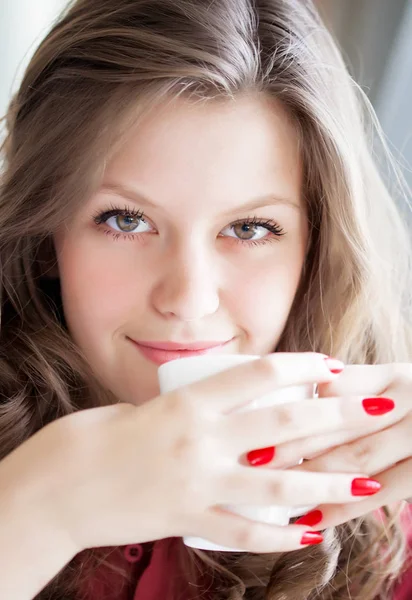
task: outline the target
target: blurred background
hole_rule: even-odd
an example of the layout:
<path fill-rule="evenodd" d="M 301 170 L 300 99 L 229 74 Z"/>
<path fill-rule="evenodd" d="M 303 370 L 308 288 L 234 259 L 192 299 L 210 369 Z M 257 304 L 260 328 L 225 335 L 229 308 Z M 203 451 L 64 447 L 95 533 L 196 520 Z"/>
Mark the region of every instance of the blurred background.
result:
<path fill-rule="evenodd" d="M 336 39 L 351 73 L 366 93 L 374 106 L 391 148 L 397 158 L 401 158 L 405 177 L 412 189 L 412 30 L 412 0 L 315 0 L 324 19 Z M 18 86 L 25 68 L 36 46 L 47 31 L 53 21 L 66 4 L 66 0 L 0 0 L 0 116 L 4 115 L 11 95 Z"/>

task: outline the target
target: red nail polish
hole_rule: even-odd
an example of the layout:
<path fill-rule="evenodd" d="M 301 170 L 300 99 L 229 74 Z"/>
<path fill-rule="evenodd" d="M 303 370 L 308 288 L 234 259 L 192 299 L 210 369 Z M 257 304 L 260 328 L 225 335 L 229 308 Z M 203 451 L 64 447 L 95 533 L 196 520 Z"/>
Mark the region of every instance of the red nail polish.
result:
<path fill-rule="evenodd" d="M 395 408 L 395 404 L 393 400 L 388 398 L 380 397 L 371 397 L 369 398 L 365 398 L 362 402 L 364 409 L 369 415 L 378 416 L 383 415 L 391 411 Z"/>
<path fill-rule="evenodd" d="M 351 492 L 353 496 L 367 496 L 372 495 L 380 491 L 381 487 L 381 484 L 375 480 L 366 478 L 356 478 L 352 481 Z"/>
<path fill-rule="evenodd" d="M 334 374 L 338 374 L 342 372 L 344 368 L 344 363 L 338 360 L 328 356 L 324 359 L 330 371 Z"/>
<path fill-rule="evenodd" d="M 275 447 L 268 447 L 266 448 L 254 450 L 247 453 L 247 459 L 250 464 L 254 466 L 257 466 L 269 463 L 274 457 L 275 453 Z"/>
<path fill-rule="evenodd" d="M 322 521 L 323 517 L 323 513 L 319 510 L 314 510 L 301 517 L 296 521 L 293 523 L 296 525 L 304 525 L 312 527 L 316 525 Z"/>
<path fill-rule="evenodd" d="M 322 542 L 323 542 L 323 537 L 321 534 L 312 532 L 307 532 L 305 533 L 304 533 L 301 539 L 301 545 L 309 545 L 318 544 Z"/>

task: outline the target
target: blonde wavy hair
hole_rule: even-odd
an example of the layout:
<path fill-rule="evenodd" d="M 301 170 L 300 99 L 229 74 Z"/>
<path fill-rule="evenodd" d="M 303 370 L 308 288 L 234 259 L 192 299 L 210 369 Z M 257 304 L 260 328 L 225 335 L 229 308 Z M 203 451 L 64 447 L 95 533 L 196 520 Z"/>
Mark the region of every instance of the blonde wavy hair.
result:
<path fill-rule="evenodd" d="M 309 0 L 75 0 L 64 10 L 37 49 L 5 116 L 6 134 L 2 148 L 3 166 L 0 191 L 0 286 L 1 308 L 0 347 L 0 459 L 52 420 L 80 409 L 116 401 L 94 379 L 84 358 L 71 340 L 65 324 L 58 283 L 43 286 L 56 260 L 51 235 L 99 185 L 105 164 L 118 148 L 132 123 L 158 102 L 181 95 L 196 102 L 230 101 L 241 94 L 264 94 L 282 101 L 296 126 L 304 169 L 304 194 L 310 222 L 310 248 L 292 310 L 276 350 L 287 351 L 320 351 L 340 358 L 347 363 L 372 363 L 412 360 L 411 305 L 411 254 L 409 236 L 401 214 L 410 215 L 408 192 L 366 96 L 349 75 L 338 48 Z M 200 576 L 209 572 L 215 585 L 207 591 L 209 599 L 290 600 L 385 600 L 402 567 L 405 543 L 396 512 L 386 506 L 382 522 L 371 514 L 326 531 L 324 544 L 295 552 L 261 555 L 208 552 L 178 546 L 180 570 L 201 597 Z M 37 600 L 75 599 L 78 583 L 89 576 L 97 563 L 111 565 L 108 549 L 85 550 L 91 560 L 72 561 L 37 595 Z M 389 167 L 391 190 L 381 176 L 383 166 Z M 376 142 L 384 159 L 378 164 Z"/>

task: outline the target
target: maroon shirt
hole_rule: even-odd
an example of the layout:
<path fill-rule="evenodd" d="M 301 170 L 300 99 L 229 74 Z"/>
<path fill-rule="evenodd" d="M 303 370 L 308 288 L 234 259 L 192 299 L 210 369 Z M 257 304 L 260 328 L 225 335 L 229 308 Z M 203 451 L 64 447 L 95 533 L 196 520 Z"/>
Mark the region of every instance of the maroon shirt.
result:
<path fill-rule="evenodd" d="M 198 590 L 190 586 L 175 567 L 176 545 L 181 543 L 180 538 L 166 538 L 153 543 L 143 544 L 134 544 L 114 549 L 110 559 L 113 563 L 131 571 L 132 577 L 132 582 L 131 586 L 124 584 L 123 579 L 114 572 L 105 568 L 96 571 L 93 579 L 89 581 L 82 591 L 81 600 L 173 600 L 179 596 L 176 591 L 180 591 L 182 599 L 189 600 L 199 597 Z M 391 600 L 412 600 L 412 561 L 409 567 L 400 579 Z M 412 559 L 412 505 L 408 505 L 405 509 L 403 515 L 408 537 L 410 555 Z"/>

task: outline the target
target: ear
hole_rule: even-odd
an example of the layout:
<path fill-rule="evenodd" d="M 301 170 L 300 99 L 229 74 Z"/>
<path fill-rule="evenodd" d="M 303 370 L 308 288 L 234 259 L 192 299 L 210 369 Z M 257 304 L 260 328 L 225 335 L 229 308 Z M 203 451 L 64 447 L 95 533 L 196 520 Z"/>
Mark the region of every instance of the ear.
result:
<path fill-rule="evenodd" d="M 39 269 L 40 277 L 48 279 L 54 279 L 59 278 L 60 274 L 59 273 L 58 262 L 55 250 L 54 243 L 52 236 L 50 235 L 41 242 L 37 250 L 35 259 Z"/>

